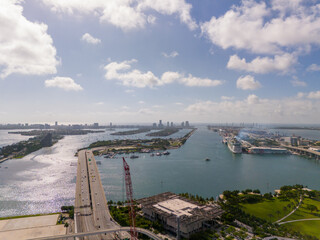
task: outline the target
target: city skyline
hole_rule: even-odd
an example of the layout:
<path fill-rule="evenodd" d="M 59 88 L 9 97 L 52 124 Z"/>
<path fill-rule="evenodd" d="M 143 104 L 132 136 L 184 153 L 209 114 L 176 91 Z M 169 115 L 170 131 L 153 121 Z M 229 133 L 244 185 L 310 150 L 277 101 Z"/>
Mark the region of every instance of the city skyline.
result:
<path fill-rule="evenodd" d="M 0 124 L 25 122 L 34 123 L 95 123 L 152 123 L 162 118 L 166 125 L 169 118 L 178 123 L 187 120 L 193 123 L 228 122 L 291 123 L 317 123 L 320 110 L 319 56 L 320 34 L 320 1 L 292 1 L 274 0 L 269 2 L 248 0 L 238 1 L 199 1 L 172 0 L 152 1 L 146 0 L 124 1 L 92 1 L 85 5 L 78 1 L 37 0 L 29 1 L 5 0 L 0 2 L 0 33 L 0 87 L 2 91 L 0 99 Z"/>

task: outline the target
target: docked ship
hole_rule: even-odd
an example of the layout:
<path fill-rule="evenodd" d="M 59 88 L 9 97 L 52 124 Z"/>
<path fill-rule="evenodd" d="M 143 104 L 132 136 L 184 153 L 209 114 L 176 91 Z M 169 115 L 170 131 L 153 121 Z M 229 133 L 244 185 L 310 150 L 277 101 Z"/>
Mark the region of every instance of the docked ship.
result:
<path fill-rule="evenodd" d="M 228 147 L 229 148 L 231 152 L 238 154 L 238 153 L 242 153 L 242 146 L 240 142 L 235 138 L 230 138 L 227 143 Z"/>
<path fill-rule="evenodd" d="M 263 147 L 252 147 L 248 149 L 248 153 L 255 154 L 287 154 L 289 153 L 288 150 L 287 150 L 283 148 L 279 148 Z"/>

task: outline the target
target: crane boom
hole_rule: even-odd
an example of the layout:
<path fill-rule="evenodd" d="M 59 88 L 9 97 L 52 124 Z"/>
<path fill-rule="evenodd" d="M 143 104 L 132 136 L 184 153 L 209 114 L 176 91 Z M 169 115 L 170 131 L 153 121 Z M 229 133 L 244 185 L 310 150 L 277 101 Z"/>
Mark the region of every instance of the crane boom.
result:
<path fill-rule="evenodd" d="M 130 230 L 131 240 L 137 240 L 138 238 L 138 234 L 135 228 L 135 215 L 133 197 L 133 193 L 131 177 L 130 172 L 130 168 L 126 161 L 125 160 L 124 156 L 123 159 L 123 164 L 125 176 L 126 188 L 126 193 L 128 204 L 129 209 L 130 225 Z"/>

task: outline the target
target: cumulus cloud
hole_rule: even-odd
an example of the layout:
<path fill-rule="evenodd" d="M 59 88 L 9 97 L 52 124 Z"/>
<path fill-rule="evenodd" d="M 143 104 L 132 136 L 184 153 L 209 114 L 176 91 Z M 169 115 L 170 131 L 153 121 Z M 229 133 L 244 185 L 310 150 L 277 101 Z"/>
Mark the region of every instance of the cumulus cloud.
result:
<path fill-rule="evenodd" d="M 88 33 L 85 33 L 81 38 L 82 40 L 88 43 L 95 45 L 102 42 L 101 41 L 101 40 L 97 38 L 95 38 Z"/>
<path fill-rule="evenodd" d="M 229 101 L 234 99 L 233 95 L 232 97 L 226 96 L 221 96 L 221 100 L 224 100 Z"/>
<path fill-rule="evenodd" d="M 169 15 L 178 14 L 181 22 L 186 24 L 189 28 L 191 30 L 193 30 L 197 28 L 197 24 L 196 23 L 192 18 L 190 14 L 190 13 L 192 6 L 191 4 L 185 2 L 185 0 L 138 0 L 138 5 L 137 9 L 142 11 L 151 9 L 165 15 Z"/>
<path fill-rule="evenodd" d="M 320 99 L 320 91 L 313 91 L 315 92 L 311 92 L 306 96 L 310 99 Z"/>
<path fill-rule="evenodd" d="M 290 98 L 274 99 L 260 98 L 255 95 L 249 95 L 248 97 L 242 100 L 235 100 L 231 101 L 227 100 L 218 102 L 219 101 L 200 101 L 190 105 L 185 108 L 185 112 L 191 116 L 201 116 L 202 121 L 213 121 L 217 122 L 222 121 L 228 121 L 233 122 L 237 121 L 275 123 L 294 123 L 318 122 L 318 118 L 320 110 L 320 102 L 316 99 L 299 99 L 295 97 Z M 320 90 L 318 94 L 320 100 Z"/>
<path fill-rule="evenodd" d="M 38 75 L 53 74 L 57 72 L 56 67 L 59 63 L 56 58 L 56 51 L 51 37 L 47 32 L 48 26 L 45 24 L 36 22 L 32 22 L 26 19 L 23 15 L 23 7 L 18 4 L 22 1 L 14 0 L 1 0 L 0 5 L 0 78 L 4 78 L 14 73 L 29 75 Z"/>
<path fill-rule="evenodd" d="M 249 75 L 245 75 L 247 76 L 243 76 L 239 77 L 236 84 L 237 84 L 237 88 L 244 90 L 255 90 L 261 87 L 261 86 L 260 82 L 256 81 L 253 76 Z"/>
<path fill-rule="evenodd" d="M 127 86 L 131 86 L 141 88 L 149 87 L 151 88 L 164 85 L 169 84 L 176 82 L 183 85 L 191 87 L 197 86 L 198 87 L 212 87 L 217 86 L 223 84 L 223 81 L 219 80 L 212 80 L 208 78 L 203 78 L 195 77 L 190 74 L 187 76 L 178 72 L 166 72 L 162 74 L 161 78 L 154 75 L 151 71 L 143 72 L 137 69 L 131 69 L 131 64 L 135 63 L 138 60 L 132 59 L 134 60 L 119 62 L 112 62 L 105 66 L 104 68 L 106 72 L 105 77 L 108 80 L 115 80 L 119 81 L 122 85 Z"/>
<path fill-rule="evenodd" d="M 172 51 L 172 52 L 168 54 L 168 53 L 163 52 L 162 55 L 167 58 L 174 58 L 178 56 L 180 54 L 176 51 Z"/>
<path fill-rule="evenodd" d="M 275 55 L 274 58 L 264 57 L 258 57 L 254 59 L 250 62 L 247 62 L 245 58 L 240 59 L 237 55 L 230 56 L 227 66 L 227 68 L 232 69 L 239 70 L 256 73 L 263 74 L 271 72 L 280 72 L 285 73 L 289 71 L 292 67 L 293 65 L 297 63 L 297 58 L 293 54 L 289 54 L 287 53 L 285 54 L 279 55 Z"/>
<path fill-rule="evenodd" d="M 295 1 L 273 0 L 269 6 L 264 1 L 242 0 L 240 6 L 234 6 L 223 15 L 217 18 L 213 16 L 210 21 L 201 24 L 202 33 L 213 43 L 225 49 L 229 48 L 244 49 L 253 53 L 276 54 L 281 53 L 288 49 L 303 47 L 307 47 L 313 44 L 320 45 L 320 4 L 316 4 L 311 7 L 303 1 L 293 0 Z"/>
<path fill-rule="evenodd" d="M 75 82 L 72 78 L 66 77 L 55 77 L 53 78 L 45 81 L 45 86 L 48 87 L 55 87 L 60 88 L 66 91 L 80 91 L 84 89 L 78 84 L 76 83 Z"/>
<path fill-rule="evenodd" d="M 307 86 L 306 82 L 302 81 L 301 81 L 296 77 L 294 76 L 292 81 L 291 82 L 294 87 L 303 87 Z"/>
<path fill-rule="evenodd" d="M 108 23 L 120 28 L 125 31 L 135 29 L 143 28 L 148 23 L 153 24 L 156 19 L 153 15 L 147 15 L 146 12 L 154 11 L 164 15 L 175 15 L 179 16 L 181 22 L 187 25 L 193 31 L 197 26 L 197 25 L 190 15 L 192 5 L 185 2 L 185 0 L 107 0 L 92 0 L 83 5 L 83 2 L 79 0 L 68 1 L 62 0 L 43 0 L 44 3 L 50 7 L 52 11 L 74 15 L 75 14 L 92 14 L 99 17 L 100 22 L 104 23 Z"/>
<path fill-rule="evenodd" d="M 307 69 L 309 71 L 320 71 L 320 65 L 315 64 L 311 64 Z"/>

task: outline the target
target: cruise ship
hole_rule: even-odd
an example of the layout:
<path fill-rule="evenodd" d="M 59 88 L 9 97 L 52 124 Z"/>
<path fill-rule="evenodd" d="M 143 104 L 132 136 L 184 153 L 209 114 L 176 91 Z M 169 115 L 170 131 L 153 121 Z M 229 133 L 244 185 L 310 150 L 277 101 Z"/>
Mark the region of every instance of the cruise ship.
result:
<path fill-rule="evenodd" d="M 228 147 L 229 148 L 231 152 L 238 154 L 238 153 L 242 153 L 242 146 L 240 142 L 235 138 L 230 138 L 227 143 Z"/>
<path fill-rule="evenodd" d="M 286 154 L 289 152 L 286 149 L 282 148 L 278 148 L 262 147 L 252 147 L 248 149 L 248 153 L 255 154 Z"/>

